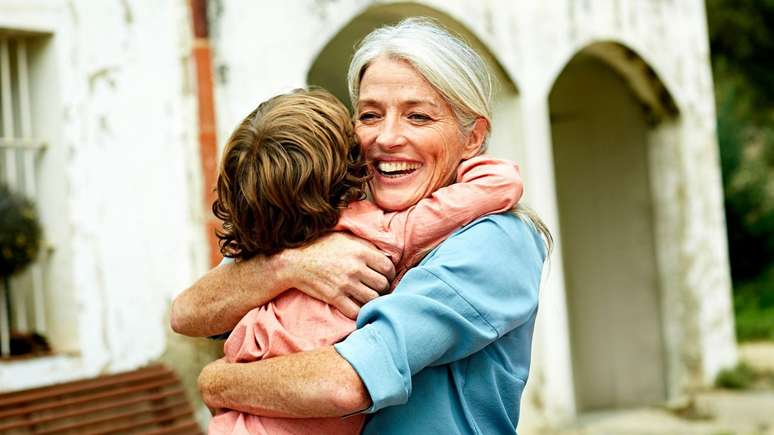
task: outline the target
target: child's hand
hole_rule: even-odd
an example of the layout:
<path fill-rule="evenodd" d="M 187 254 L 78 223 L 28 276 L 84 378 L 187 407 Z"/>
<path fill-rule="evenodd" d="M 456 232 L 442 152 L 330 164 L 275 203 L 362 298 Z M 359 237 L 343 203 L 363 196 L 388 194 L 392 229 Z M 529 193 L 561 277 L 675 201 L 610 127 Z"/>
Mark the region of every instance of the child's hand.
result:
<path fill-rule="evenodd" d="M 285 267 L 281 268 L 285 274 L 288 286 L 296 288 L 310 296 L 334 306 L 346 316 L 355 320 L 361 306 L 389 289 L 389 282 L 394 278 L 395 272 L 393 264 L 386 255 L 374 247 L 371 243 L 346 233 L 333 232 L 304 247 L 286 250 L 281 254 Z"/>

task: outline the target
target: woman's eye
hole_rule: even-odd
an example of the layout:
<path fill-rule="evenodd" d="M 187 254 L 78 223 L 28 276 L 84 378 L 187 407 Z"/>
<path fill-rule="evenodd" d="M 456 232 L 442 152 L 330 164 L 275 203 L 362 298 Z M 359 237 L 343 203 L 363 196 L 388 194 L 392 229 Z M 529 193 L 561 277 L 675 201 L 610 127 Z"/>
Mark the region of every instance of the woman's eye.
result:
<path fill-rule="evenodd" d="M 373 120 L 377 118 L 377 114 L 376 114 L 372 112 L 365 112 L 367 113 L 363 113 L 358 116 L 358 120 L 362 121 L 366 121 Z"/>
<path fill-rule="evenodd" d="M 427 115 L 420 113 L 413 113 L 408 116 L 409 120 L 420 122 L 426 122 L 431 120 L 431 118 Z"/>

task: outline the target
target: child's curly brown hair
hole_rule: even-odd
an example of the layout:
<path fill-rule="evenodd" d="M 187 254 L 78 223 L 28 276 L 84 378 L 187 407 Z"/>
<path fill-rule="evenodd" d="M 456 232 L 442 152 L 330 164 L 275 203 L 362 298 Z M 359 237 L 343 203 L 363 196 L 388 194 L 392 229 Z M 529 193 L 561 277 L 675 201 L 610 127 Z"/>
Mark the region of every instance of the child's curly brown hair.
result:
<path fill-rule="evenodd" d="M 302 245 L 319 237 L 336 225 L 342 208 L 352 201 L 364 199 L 369 174 L 365 158 L 355 138 L 352 120 L 347 109 L 335 96 L 322 89 L 299 89 L 290 93 L 277 96 L 262 103 L 242 121 L 231 136 L 224 150 L 216 186 L 217 197 L 212 206 L 213 213 L 224 222 L 216 233 L 220 241 L 220 251 L 225 256 L 246 260 L 256 255 L 271 255 L 284 249 Z"/>

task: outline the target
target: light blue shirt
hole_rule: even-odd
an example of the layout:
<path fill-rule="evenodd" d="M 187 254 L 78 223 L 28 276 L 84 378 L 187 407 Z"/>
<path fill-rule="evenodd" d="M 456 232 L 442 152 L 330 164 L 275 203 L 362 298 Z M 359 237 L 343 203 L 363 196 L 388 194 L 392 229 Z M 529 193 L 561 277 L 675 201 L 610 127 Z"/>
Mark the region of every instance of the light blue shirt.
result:
<path fill-rule="evenodd" d="M 532 335 L 538 306 L 538 292 L 545 255 L 545 244 L 534 228 L 510 213 L 482 217 L 454 233 L 405 275 L 393 293 L 376 299 L 365 305 L 358 316 L 356 331 L 335 347 L 359 374 L 371 396 L 372 406 L 365 412 L 374 413 L 364 429 L 363 434 L 514 434 L 518 422 L 520 400 L 529 371 Z"/>

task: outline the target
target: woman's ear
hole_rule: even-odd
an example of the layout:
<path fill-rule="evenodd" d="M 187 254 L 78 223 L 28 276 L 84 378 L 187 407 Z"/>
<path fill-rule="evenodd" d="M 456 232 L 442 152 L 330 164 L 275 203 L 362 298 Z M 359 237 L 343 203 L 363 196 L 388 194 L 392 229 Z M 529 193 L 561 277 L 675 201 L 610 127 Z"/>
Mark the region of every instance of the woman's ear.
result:
<path fill-rule="evenodd" d="M 473 127 L 469 133 L 467 138 L 467 142 L 463 150 L 462 156 L 463 160 L 478 155 L 481 148 L 487 135 L 489 124 L 488 120 L 482 117 L 480 117 L 475 120 Z"/>

